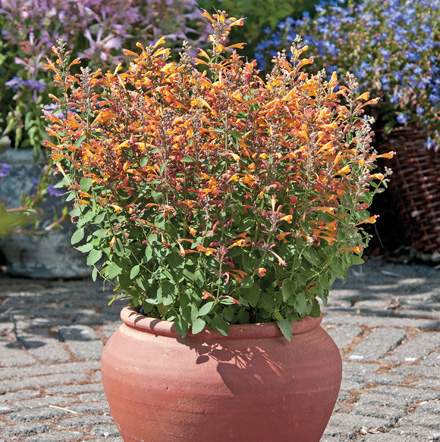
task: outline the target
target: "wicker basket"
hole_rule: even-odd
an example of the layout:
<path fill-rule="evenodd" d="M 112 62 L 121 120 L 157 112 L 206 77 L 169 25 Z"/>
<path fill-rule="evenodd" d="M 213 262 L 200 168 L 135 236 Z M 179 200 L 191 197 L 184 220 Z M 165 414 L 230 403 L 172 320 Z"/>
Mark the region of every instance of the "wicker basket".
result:
<path fill-rule="evenodd" d="M 397 155 L 386 164 L 394 171 L 390 181 L 389 188 L 396 206 L 397 214 L 402 223 L 407 239 L 412 247 L 421 252 L 431 254 L 440 251 L 440 151 L 429 150 L 425 148 L 426 134 L 422 132 L 407 128 L 402 128 L 393 131 L 389 136 L 380 131 L 376 131 L 376 147 L 379 153 L 383 153 L 393 150 Z"/>

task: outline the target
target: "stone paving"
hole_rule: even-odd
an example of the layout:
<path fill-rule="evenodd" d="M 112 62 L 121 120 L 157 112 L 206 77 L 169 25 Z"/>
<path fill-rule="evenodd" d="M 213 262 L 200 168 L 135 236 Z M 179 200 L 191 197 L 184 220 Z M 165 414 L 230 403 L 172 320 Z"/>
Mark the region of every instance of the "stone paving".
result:
<path fill-rule="evenodd" d="M 325 308 L 323 325 L 340 348 L 344 366 L 342 387 L 335 410 L 321 442 L 339 441 L 374 442 L 440 441 L 440 270 L 422 265 L 395 265 L 373 260 L 351 270 L 347 279 L 337 284 L 330 294 L 329 305 Z M 106 341 L 119 324 L 119 310 L 124 302 L 120 301 L 106 307 L 113 294 L 109 291 L 102 292 L 102 286 L 88 281 L 54 281 L 13 279 L 0 274 L 0 442 L 48 442 L 93 441 L 123 442 L 113 422 L 105 398 L 100 377 L 100 355 Z"/>

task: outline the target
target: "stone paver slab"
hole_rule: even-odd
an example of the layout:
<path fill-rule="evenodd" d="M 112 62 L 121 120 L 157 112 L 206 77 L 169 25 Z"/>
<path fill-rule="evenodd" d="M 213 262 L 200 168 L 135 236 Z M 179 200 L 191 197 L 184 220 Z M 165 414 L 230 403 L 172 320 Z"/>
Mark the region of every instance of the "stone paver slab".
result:
<path fill-rule="evenodd" d="M 406 335 L 406 331 L 399 328 L 385 327 L 375 329 L 371 334 L 367 336 L 365 340 L 360 343 L 347 357 L 352 360 L 363 361 L 374 361 L 380 359 L 385 354 L 396 347 Z"/>
<path fill-rule="evenodd" d="M 386 357 L 384 360 L 388 362 L 413 362 L 428 356 L 433 351 L 440 346 L 440 332 L 424 332 L 426 333 L 421 333 L 414 337 L 406 341 L 401 345 L 396 348 L 392 355 Z"/>

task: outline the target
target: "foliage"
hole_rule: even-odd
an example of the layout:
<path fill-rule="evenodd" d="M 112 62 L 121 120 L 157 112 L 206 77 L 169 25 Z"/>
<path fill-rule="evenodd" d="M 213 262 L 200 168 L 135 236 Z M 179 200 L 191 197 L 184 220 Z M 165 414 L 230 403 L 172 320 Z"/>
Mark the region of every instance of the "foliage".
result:
<path fill-rule="evenodd" d="M 411 124 L 424 129 L 428 136 L 425 147 L 437 147 L 440 140 L 440 77 L 440 29 L 438 25 L 440 18 L 440 8 L 437 0 L 387 0 L 379 2 L 375 0 L 362 0 L 358 2 L 322 1 L 317 8 L 318 16 L 313 20 L 306 13 L 301 20 L 288 19 L 279 24 L 279 29 L 271 35 L 257 48 L 259 60 L 263 63 L 269 60 L 263 55 L 269 52 L 274 54 L 284 46 L 284 42 L 301 35 L 317 57 L 316 69 L 326 69 L 329 74 L 335 70 L 342 74 L 349 70 L 356 73 L 362 89 L 368 90 L 382 99 L 377 109 L 380 122 L 388 133 L 397 125 Z"/>
<path fill-rule="evenodd" d="M 317 1 L 305 0 L 235 0 L 218 0 L 214 1 L 208 0 L 198 0 L 198 4 L 203 8 L 209 11 L 214 7 L 219 10 L 227 10 L 232 16 L 246 17 L 247 22 L 247 26 L 237 30 L 231 38 L 231 43 L 246 42 L 243 52 L 244 56 L 253 57 L 256 45 L 264 34 L 261 30 L 265 29 L 269 32 L 274 29 L 279 22 L 289 16 L 299 17 L 304 10 L 311 10 Z"/>
<path fill-rule="evenodd" d="M 363 108 L 374 101 L 365 93 L 359 96 L 354 78 L 339 90 L 335 74 L 328 82 L 321 74 L 309 76 L 300 69 L 313 60 L 299 58 L 306 48 L 294 42 L 291 62 L 279 55 L 266 83 L 257 76 L 256 61 L 245 62 L 226 41 L 232 27 L 243 24 L 242 19 L 228 19 L 226 13 L 205 14 L 214 27 L 209 51 L 200 50 L 194 65 L 185 47 L 178 61 L 171 61 L 163 39 L 146 48 L 139 44 L 140 54 L 124 51 L 134 59 L 126 69 L 120 67 L 112 73 L 82 69 L 79 77 L 71 76 L 63 47 L 54 48 L 59 60 L 48 64 L 60 89 L 59 98 L 53 97 L 63 113 L 47 113 L 48 133 L 57 141 L 45 143 L 52 149 L 52 158 L 62 172 L 69 199 L 76 203 L 72 213 L 78 228 L 71 242 L 87 241 L 77 249 L 88 254 L 88 265 L 102 262 L 101 270 L 94 268 L 94 274 L 116 282 L 114 287 L 147 315 L 174 321 L 180 334 L 199 332 L 206 326 L 227 335 L 229 324 L 276 321 L 287 338 L 291 338 L 288 324 L 307 315 L 320 316 L 319 298 L 326 302 L 329 289 L 336 278 L 344 278 L 348 266 L 361 263 L 360 253 L 369 240 L 361 225 L 376 221 L 366 211 L 384 176 L 372 173 L 377 154 L 372 150 L 369 119 L 362 118 Z"/>
<path fill-rule="evenodd" d="M 156 40 L 158 35 L 167 35 L 170 40 L 179 40 L 184 38 L 197 44 L 206 40 L 208 34 L 201 21 L 201 15 L 195 0 L 173 0 L 165 2 L 157 0 L 54 0 L 49 2 L 45 0 L 0 0 L 0 25 L 2 37 L 0 44 L 0 135 L 10 135 L 16 147 L 33 147 L 36 157 L 39 153 L 42 140 L 45 136 L 44 124 L 41 119 L 42 107 L 50 102 L 47 94 L 53 92 L 50 74 L 44 70 L 45 59 L 51 52 L 51 47 L 62 37 L 74 54 L 86 58 L 91 65 L 116 66 L 121 60 L 120 48 L 134 46 L 135 42 L 141 38 L 145 44 Z"/>

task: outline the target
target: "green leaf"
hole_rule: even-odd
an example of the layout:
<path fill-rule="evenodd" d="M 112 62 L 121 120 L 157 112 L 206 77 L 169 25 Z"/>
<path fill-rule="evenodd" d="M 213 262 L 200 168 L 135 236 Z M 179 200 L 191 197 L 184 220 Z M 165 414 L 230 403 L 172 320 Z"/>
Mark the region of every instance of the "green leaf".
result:
<path fill-rule="evenodd" d="M 56 183 L 53 187 L 59 189 L 63 189 L 61 188 L 66 187 L 68 186 L 68 182 L 66 178 L 64 178 L 62 179 Z"/>
<path fill-rule="evenodd" d="M 316 251 L 313 249 L 309 248 L 304 250 L 303 255 L 309 263 L 310 263 L 315 266 L 318 266 L 320 263 L 320 261 Z"/>
<path fill-rule="evenodd" d="M 315 299 L 314 298 L 312 308 L 309 314 L 311 316 L 317 318 L 315 317 L 320 317 L 321 313 L 319 302 Z"/>
<path fill-rule="evenodd" d="M 86 138 L 86 135 L 83 135 L 81 136 L 77 139 L 75 143 L 75 147 L 80 147 L 82 143 Z"/>
<path fill-rule="evenodd" d="M 248 275 L 242 280 L 241 285 L 241 286 L 243 289 L 250 288 L 253 286 L 254 282 L 253 277 L 250 275 Z"/>
<path fill-rule="evenodd" d="M 88 192 L 91 187 L 92 183 L 92 179 L 91 178 L 87 178 L 83 177 L 80 181 L 80 189 L 85 192 Z"/>
<path fill-rule="evenodd" d="M 285 279 L 282 284 L 282 290 L 283 302 L 287 302 L 290 297 L 294 295 L 297 288 L 295 282 L 290 279 Z"/>
<path fill-rule="evenodd" d="M 211 321 L 210 325 L 212 329 L 220 333 L 225 336 L 227 336 L 229 332 L 229 325 L 222 317 L 217 315 Z"/>
<path fill-rule="evenodd" d="M 139 265 L 135 265 L 131 270 L 130 273 L 130 277 L 131 279 L 135 279 L 137 275 L 138 275 L 140 271 L 140 267 Z"/>
<path fill-rule="evenodd" d="M 205 281 L 204 277 L 202 273 L 198 268 L 194 273 L 194 281 L 196 285 L 200 288 L 202 288 L 205 282 Z"/>
<path fill-rule="evenodd" d="M 228 322 L 232 322 L 233 320 L 236 308 L 234 305 L 230 305 L 223 310 L 222 315 L 224 319 Z"/>
<path fill-rule="evenodd" d="M 258 303 L 258 307 L 261 308 L 272 308 L 276 305 L 276 300 L 273 292 L 265 291 L 261 296 Z"/>
<path fill-rule="evenodd" d="M 96 282 L 98 274 L 98 269 L 95 267 L 94 266 L 92 273 L 92 279 L 95 283 Z"/>
<path fill-rule="evenodd" d="M 309 223 L 305 221 L 300 221 L 300 224 L 304 232 L 308 235 L 312 234 L 311 233 L 311 229 Z"/>
<path fill-rule="evenodd" d="M 105 217 L 105 212 L 102 212 L 95 216 L 94 220 L 94 224 L 100 225 L 98 224 L 100 224 L 104 221 Z"/>
<path fill-rule="evenodd" d="M 132 277 L 131 279 L 128 272 L 129 271 L 125 271 L 121 273 L 118 278 L 118 281 L 122 289 L 126 290 L 130 290 L 133 285 Z"/>
<path fill-rule="evenodd" d="M 115 262 L 113 262 L 107 267 L 105 272 L 108 278 L 112 279 L 116 277 L 122 272 L 122 268 L 118 266 Z"/>
<path fill-rule="evenodd" d="M 168 281 L 163 281 L 161 285 L 159 287 L 157 291 L 157 297 L 158 301 L 162 303 L 163 305 L 167 306 L 171 305 L 174 301 L 174 297 L 176 293 L 176 286 L 170 282 Z"/>
<path fill-rule="evenodd" d="M 162 192 L 152 191 L 151 193 L 151 197 L 157 202 L 162 203 L 164 200 L 164 196 Z"/>
<path fill-rule="evenodd" d="M 255 224 L 255 219 L 251 218 L 249 218 L 244 220 L 243 220 L 239 227 L 238 228 L 239 231 L 249 231 Z"/>
<path fill-rule="evenodd" d="M 257 266 L 254 258 L 251 254 L 243 252 L 242 256 L 241 254 L 243 266 L 245 271 L 250 272 L 252 272 Z"/>
<path fill-rule="evenodd" d="M 80 251 L 82 253 L 86 253 L 90 252 L 93 248 L 93 244 L 89 243 L 88 243 L 81 246 L 76 247 L 76 250 Z"/>
<path fill-rule="evenodd" d="M 211 310 L 215 303 L 214 301 L 210 301 L 212 302 L 208 302 L 201 307 L 198 313 L 198 316 L 204 316 L 210 313 Z"/>
<path fill-rule="evenodd" d="M 189 325 L 187 321 L 181 316 L 177 316 L 174 322 L 176 329 L 178 333 L 181 337 L 185 337 L 185 336 L 189 330 Z"/>
<path fill-rule="evenodd" d="M 354 265 L 360 265 L 364 263 L 364 260 L 359 256 L 355 254 L 353 254 L 351 260 L 351 264 Z"/>
<path fill-rule="evenodd" d="M 94 249 L 92 250 L 91 250 L 87 258 L 87 265 L 89 265 L 91 266 L 98 262 L 101 258 L 102 256 L 102 252 L 99 250 Z"/>
<path fill-rule="evenodd" d="M 196 334 L 200 332 L 205 328 L 206 324 L 206 323 L 203 319 L 199 318 L 198 318 L 192 323 L 192 327 L 191 327 L 193 335 L 194 334 Z"/>
<path fill-rule="evenodd" d="M 190 280 L 191 281 L 193 281 L 194 277 L 194 274 L 186 268 L 184 268 L 182 272 L 182 273 L 185 277 L 186 278 Z"/>
<path fill-rule="evenodd" d="M 391 133 L 395 125 L 395 123 L 391 122 L 387 122 L 383 127 L 385 134 L 388 134 L 387 135 Z"/>
<path fill-rule="evenodd" d="M 84 228 L 80 228 L 72 235 L 71 242 L 72 245 L 76 244 L 81 241 L 84 237 L 85 232 Z"/>
<path fill-rule="evenodd" d="M 244 309 L 241 309 L 239 313 L 238 314 L 238 319 L 241 324 L 248 324 L 250 319 L 249 317 L 249 313 Z"/>
<path fill-rule="evenodd" d="M 302 293 L 298 293 L 295 298 L 294 306 L 296 310 L 301 316 L 306 314 L 308 309 L 307 301 L 305 295 Z"/>
<path fill-rule="evenodd" d="M 147 245 L 145 248 L 145 256 L 146 262 L 150 261 L 153 255 L 152 247 L 151 247 Z"/>
<path fill-rule="evenodd" d="M 289 319 L 285 319 L 281 321 L 277 321 L 277 324 L 284 337 L 289 341 L 291 341 L 292 335 L 292 329 L 293 331 L 292 325 L 292 321 L 288 320 Z"/>
<path fill-rule="evenodd" d="M 167 258 L 167 260 L 170 265 L 171 269 L 175 270 L 177 269 L 181 270 L 183 268 L 184 264 L 184 259 L 177 253 L 171 253 Z"/>
<path fill-rule="evenodd" d="M 80 227 L 84 226 L 89 223 L 91 222 L 94 217 L 94 213 L 92 210 L 88 210 L 85 214 L 81 215 L 78 221 L 78 222 L 77 226 Z"/>
<path fill-rule="evenodd" d="M 99 229 L 94 232 L 93 231 L 93 236 L 97 238 L 105 238 L 107 235 L 107 230 L 103 228 L 104 229 Z"/>
<path fill-rule="evenodd" d="M 256 307 L 259 301 L 260 297 L 261 289 L 258 283 L 255 282 L 250 288 L 242 290 L 242 296 L 244 297 L 251 307 Z"/>
<path fill-rule="evenodd" d="M 176 238 L 177 234 L 177 232 L 176 228 L 173 224 L 172 222 L 167 222 L 165 225 L 164 229 L 166 233 L 168 233 L 172 239 Z"/>

